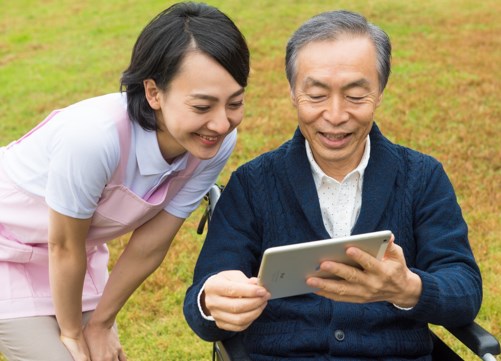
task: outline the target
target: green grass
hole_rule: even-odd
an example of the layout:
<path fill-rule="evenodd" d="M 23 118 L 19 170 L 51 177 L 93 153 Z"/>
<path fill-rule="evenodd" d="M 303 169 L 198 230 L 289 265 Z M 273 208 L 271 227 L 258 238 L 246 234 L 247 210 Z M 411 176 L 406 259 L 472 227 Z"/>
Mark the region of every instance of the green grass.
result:
<path fill-rule="evenodd" d="M 369 1 L 365 0 L 314 1 L 256 0 L 251 3 L 234 0 L 207 1 L 219 7 L 230 16 L 246 35 L 252 54 L 252 72 L 246 98 L 246 118 L 240 129 L 240 138 L 235 152 L 220 179 L 224 184 L 233 168 L 266 150 L 276 147 L 290 136 L 296 125 L 295 114 L 290 104 L 283 66 L 284 46 L 291 32 L 305 20 L 316 13 L 336 7 L 359 11 L 388 31 L 394 46 L 393 73 L 377 118 L 380 127 L 393 140 L 433 155 L 443 163 L 454 185 L 465 216 L 470 226 L 470 240 L 484 277 L 484 302 L 477 321 L 501 339 L 501 292 L 498 276 L 501 272 L 501 191 L 501 148 L 499 144 L 501 111 L 499 99 L 501 71 L 501 27 L 499 21 L 501 2 L 495 1 L 454 0 L 407 2 L 396 0 Z M 146 2 L 117 0 L 76 2 L 68 0 L 52 1 L 0 0 L 0 145 L 4 145 L 21 135 L 41 120 L 52 110 L 85 98 L 117 90 L 121 73 L 127 65 L 133 44 L 140 31 L 149 20 L 172 2 L 153 0 Z M 182 303 L 203 238 L 194 233 L 201 210 L 197 210 L 177 237 L 163 265 L 130 299 L 118 319 L 121 339 L 130 360 L 208 360 L 211 346 L 193 335 L 182 317 Z M 126 242 L 126 237 L 111 242 L 112 255 L 114 261 Z M 475 359 L 451 338 L 445 337 L 468 360 Z"/>

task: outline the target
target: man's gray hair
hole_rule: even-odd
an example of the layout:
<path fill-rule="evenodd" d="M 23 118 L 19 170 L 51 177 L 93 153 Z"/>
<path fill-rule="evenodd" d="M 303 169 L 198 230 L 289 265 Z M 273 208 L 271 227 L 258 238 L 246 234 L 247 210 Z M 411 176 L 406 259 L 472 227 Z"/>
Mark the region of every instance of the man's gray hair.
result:
<path fill-rule="evenodd" d="M 296 63 L 298 54 L 301 49 L 308 44 L 315 41 L 338 40 L 342 35 L 361 36 L 366 36 L 372 41 L 376 49 L 377 59 L 377 69 L 379 80 L 379 89 L 381 92 L 385 89 L 391 70 L 391 43 L 389 37 L 382 29 L 366 20 L 367 19 L 359 14 L 344 10 L 325 12 L 315 16 L 306 22 L 297 29 L 288 42 L 286 49 L 286 75 L 290 85 L 291 89 L 295 89 Z"/>

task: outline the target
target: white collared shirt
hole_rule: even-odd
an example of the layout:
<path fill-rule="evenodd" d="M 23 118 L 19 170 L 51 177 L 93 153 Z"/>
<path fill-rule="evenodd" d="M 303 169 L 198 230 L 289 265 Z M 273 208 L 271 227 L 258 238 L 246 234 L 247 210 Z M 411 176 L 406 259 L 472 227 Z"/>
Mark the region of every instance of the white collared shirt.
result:
<path fill-rule="evenodd" d="M 326 228 L 331 237 L 349 236 L 360 212 L 362 193 L 363 176 L 369 160 L 370 154 L 370 140 L 368 135 L 367 137 L 366 146 L 361 160 L 358 166 L 345 177 L 341 183 L 325 174 L 314 160 L 309 143 L 305 139 L 305 147 L 319 198 L 323 221 Z M 198 295 L 197 300 L 199 311 L 203 318 L 210 321 L 214 321 L 214 317 L 205 315 L 201 306 L 201 296 L 205 288 L 205 283 Z"/>
<path fill-rule="evenodd" d="M 333 238 L 350 235 L 360 212 L 362 200 L 362 196 L 363 176 L 369 160 L 370 154 L 370 139 L 368 135 L 363 155 L 359 164 L 356 168 L 346 175 L 343 181 L 339 182 L 333 178 L 326 175 L 315 161 L 309 143 L 305 139 L 305 146 L 307 155 L 311 168 L 318 195 L 324 225 L 329 234 Z"/>

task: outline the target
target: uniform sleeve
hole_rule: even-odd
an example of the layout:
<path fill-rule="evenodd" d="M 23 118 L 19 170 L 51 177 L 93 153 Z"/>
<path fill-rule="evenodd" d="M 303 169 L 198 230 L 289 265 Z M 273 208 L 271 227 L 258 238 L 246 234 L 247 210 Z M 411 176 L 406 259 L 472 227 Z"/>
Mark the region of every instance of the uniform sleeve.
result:
<path fill-rule="evenodd" d="M 221 171 L 226 164 L 235 146 L 237 138 L 237 131 L 235 128 L 224 140 L 218 152 L 214 158 L 202 161 L 195 171 L 192 177 L 183 187 L 175 197 L 167 205 L 164 209 L 169 213 L 180 218 L 187 218 L 199 205 L 204 196 L 209 190 L 212 185 L 216 182 Z"/>
<path fill-rule="evenodd" d="M 69 118 L 67 122 L 62 122 L 49 145 L 49 164 L 46 193 L 46 202 L 51 208 L 64 215 L 81 219 L 90 218 L 93 214 L 103 190 L 118 165 L 120 154 L 118 135 L 115 124 L 109 121 L 99 121 L 99 119 L 85 119 L 74 111 L 69 111 L 62 116 Z"/>

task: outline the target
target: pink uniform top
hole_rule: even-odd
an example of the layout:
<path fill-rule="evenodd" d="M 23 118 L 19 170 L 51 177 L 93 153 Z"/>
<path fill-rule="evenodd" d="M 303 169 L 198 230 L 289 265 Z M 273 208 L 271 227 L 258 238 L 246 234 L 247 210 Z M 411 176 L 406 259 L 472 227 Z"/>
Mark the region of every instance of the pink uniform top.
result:
<path fill-rule="evenodd" d="M 48 267 L 48 207 L 43 197 L 26 192 L 9 179 L 2 166 L 2 154 L 5 148 L 0 148 L 0 213 L 1 217 L 0 232 L 0 319 L 46 315 L 55 315 L 50 289 Z M 190 155 L 186 168 L 172 175 L 144 200 L 123 185 L 129 151 L 131 134 L 131 123 L 126 111 L 118 105 L 116 109 L 106 109 L 117 114 L 115 118 L 120 141 L 120 161 L 110 181 L 105 187 L 94 214 L 87 240 L 87 271 L 85 277 L 83 291 L 83 311 L 94 310 L 101 296 L 108 277 L 108 250 L 105 243 L 137 228 L 158 214 L 190 178 L 201 161 Z M 40 126 L 50 121 L 58 111 L 51 114 Z M 30 137 L 30 132 L 24 137 Z"/>

